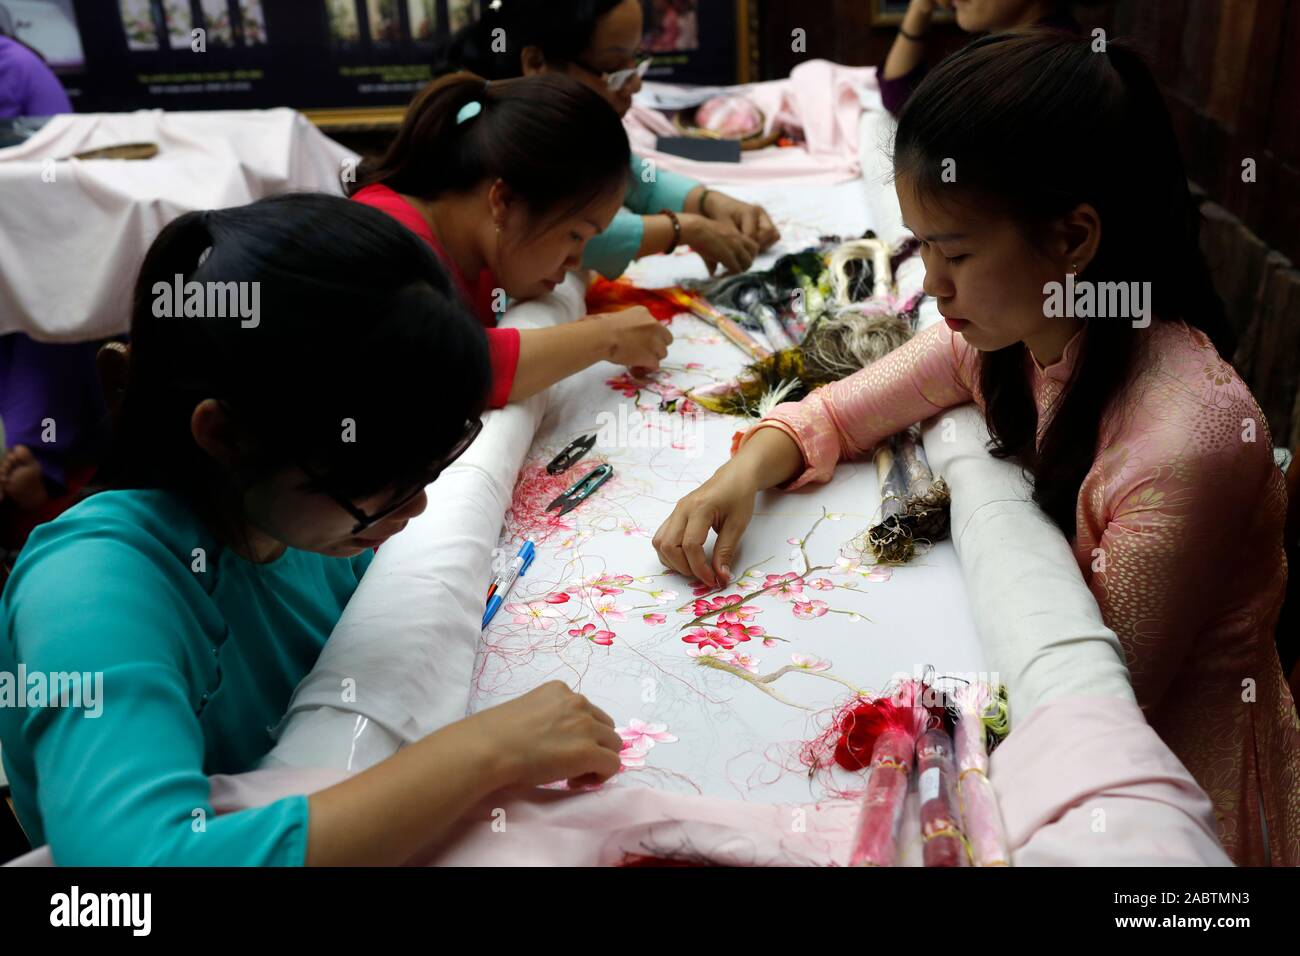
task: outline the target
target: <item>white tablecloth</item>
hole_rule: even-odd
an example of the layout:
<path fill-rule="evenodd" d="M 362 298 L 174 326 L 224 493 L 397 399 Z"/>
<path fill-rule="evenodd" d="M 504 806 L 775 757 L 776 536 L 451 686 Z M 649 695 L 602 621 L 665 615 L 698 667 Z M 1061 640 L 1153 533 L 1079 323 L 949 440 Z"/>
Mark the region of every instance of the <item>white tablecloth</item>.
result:
<path fill-rule="evenodd" d="M 0 151 L 0 334 L 22 331 L 41 341 L 86 341 L 122 333 L 128 330 L 131 290 L 147 249 L 164 226 L 183 212 L 241 205 L 271 195 L 296 190 L 340 192 L 340 174 L 355 155 L 320 132 L 299 113 L 283 108 L 263 111 L 193 112 L 138 111 L 133 113 L 57 115 L 27 142 Z M 68 160 L 69 156 L 92 149 L 137 142 L 155 143 L 160 152 L 150 160 Z"/>

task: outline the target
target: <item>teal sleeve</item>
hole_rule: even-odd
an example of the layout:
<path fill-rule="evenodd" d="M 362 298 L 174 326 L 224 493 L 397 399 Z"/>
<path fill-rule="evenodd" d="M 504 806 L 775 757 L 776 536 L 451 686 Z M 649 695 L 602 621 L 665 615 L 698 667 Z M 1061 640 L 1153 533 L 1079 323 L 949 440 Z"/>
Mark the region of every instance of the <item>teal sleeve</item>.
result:
<path fill-rule="evenodd" d="M 626 208 L 619 211 L 610 226 L 587 244 L 583 261 L 584 268 L 594 269 L 610 281 L 620 276 L 637 256 L 644 237 L 643 215 L 655 215 L 664 209 L 682 212 L 689 193 L 701 184 L 688 177 L 655 167 L 653 178 L 643 173 L 645 161 L 634 155 L 629 183 L 624 202 Z"/>
<path fill-rule="evenodd" d="M 589 241 L 584 252 L 583 264 L 585 268 L 594 269 L 607 279 L 613 280 L 619 277 L 637 256 L 644 237 L 644 224 L 641 215 L 620 208 L 609 227 L 603 232 Z"/>
<path fill-rule="evenodd" d="M 651 176 L 650 167 L 645 166 L 649 161 L 633 155 L 632 171 L 624 204 L 629 210 L 642 215 L 654 215 L 665 209 L 681 213 L 690 192 L 702 184 L 690 178 L 655 166 Z"/>
<path fill-rule="evenodd" d="M 10 636 L 27 671 L 102 673 L 102 695 L 96 709 L 28 705 L 18 728 L 19 746 L 31 755 L 43 838 L 57 864 L 80 866 L 163 865 L 300 865 L 305 862 L 308 830 L 307 799 L 293 796 L 262 807 L 216 816 L 209 802 L 209 780 L 203 769 L 205 745 L 195 708 L 201 704 L 202 658 L 192 642 L 205 642 L 199 609 L 191 607 L 178 576 L 189 571 L 170 555 L 151 556 L 107 535 L 48 552 L 24 574 L 18 593 L 8 595 Z"/>

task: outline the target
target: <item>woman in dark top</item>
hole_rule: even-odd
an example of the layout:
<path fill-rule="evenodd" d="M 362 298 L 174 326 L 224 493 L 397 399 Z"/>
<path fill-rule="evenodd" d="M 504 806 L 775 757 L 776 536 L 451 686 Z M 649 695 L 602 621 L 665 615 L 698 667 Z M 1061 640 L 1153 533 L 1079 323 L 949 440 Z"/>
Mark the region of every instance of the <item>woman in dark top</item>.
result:
<path fill-rule="evenodd" d="M 884 64 L 877 68 L 877 77 L 884 106 L 896 116 L 929 69 L 925 61 L 927 33 L 934 15 L 940 9 L 954 11 L 958 26 L 966 33 L 990 33 L 1037 25 L 1077 33 L 1081 28 L 1071 13 L 1069 0 L 912 0 Z"/>

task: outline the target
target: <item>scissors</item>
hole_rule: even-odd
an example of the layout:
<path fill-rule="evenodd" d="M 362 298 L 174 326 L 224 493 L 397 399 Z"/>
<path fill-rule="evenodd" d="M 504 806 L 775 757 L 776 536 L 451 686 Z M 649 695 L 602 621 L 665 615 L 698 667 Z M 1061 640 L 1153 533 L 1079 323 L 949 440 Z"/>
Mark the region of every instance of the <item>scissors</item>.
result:
<path fill-rule="evenodd" d="M 546 511 L 549 512 L 559 508 L 559 517 L 567 514 L 590 497 L 597 489 L 613 476 L 614 470 L 612 465 L 605 464 L 595 468 L 547 506 Z"/>
<path fill-rule="evenodd" d="M 564 471 L 571 467 L 584 456 L 591 451 L 596 442 L 597 436 L 595 434 L 578 437 L 562 450 L 546 467 L 547 474 L 554 475 Z"/>

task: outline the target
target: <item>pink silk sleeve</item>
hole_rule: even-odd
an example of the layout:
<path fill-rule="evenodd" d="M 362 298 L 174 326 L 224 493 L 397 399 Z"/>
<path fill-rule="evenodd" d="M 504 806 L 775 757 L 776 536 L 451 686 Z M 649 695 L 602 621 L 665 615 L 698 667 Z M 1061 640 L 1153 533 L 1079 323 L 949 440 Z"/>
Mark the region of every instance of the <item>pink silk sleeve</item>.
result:
<path fill-rule="evenodd" d="M 1266 500 L 1273 466 L 1266 434 L 1256 447 L 1242 442 L 1237 432 L 1241 415 L 1221 416 L 1224 434 L 1208 441 L 1204 436 L 1216 430 L 1204 422 L 1189 420 L 1185 429 L 1167 429 L 1161 434 L 1176 436 L 1177 447 L 1159 447 L 1156 436 L 1132 435 L 1107 449 L 1082 488 L 1080 515 L 1080 558 L 1091 562 L 1089 586 L 1125 650 L 1136 697 L 1146 711 L 1159 706 L 1222 596 L 1218 586 L 1238 569 L 1224 566 L 1224 534 L 1250 535 L 1252 512 Z"/>
<path fill-rule="evenodd" d="M 807 467 L 787 488 L 794 489 L 807 483 L 829 481 L 839 460 L 857 458 L 881 440 L 944 409 L 970 401 L 974 393 L 974 350 L 940 322 L 921 332 L 898 349 L 851 376 L 816 390 L 800 402 L 780 404 L 739 442 L 741 446 L 761 427 L 778 427 L 797 443 Z"/>

